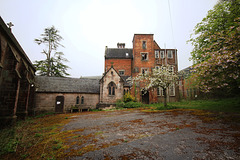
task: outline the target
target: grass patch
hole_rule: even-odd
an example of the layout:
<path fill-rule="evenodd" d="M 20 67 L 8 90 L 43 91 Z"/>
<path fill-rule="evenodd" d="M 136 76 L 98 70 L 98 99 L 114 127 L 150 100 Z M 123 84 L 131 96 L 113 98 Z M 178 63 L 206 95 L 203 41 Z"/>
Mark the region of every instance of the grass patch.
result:
<path fill-rule="evenodd" d="M 240 97 L 236 97 L 234 98 L 229 98 L 218 100 L 197 100 L 185 101 L 168 103 L 168 107 L 166 108 L 162 105 L 164 104 L 151 104 L 147 106 L 155 109 L 153 110 L 158 110 L 177 109 L 192 109 L 205 110 L 221 112 L 229 112 L 240 113 Z"/>

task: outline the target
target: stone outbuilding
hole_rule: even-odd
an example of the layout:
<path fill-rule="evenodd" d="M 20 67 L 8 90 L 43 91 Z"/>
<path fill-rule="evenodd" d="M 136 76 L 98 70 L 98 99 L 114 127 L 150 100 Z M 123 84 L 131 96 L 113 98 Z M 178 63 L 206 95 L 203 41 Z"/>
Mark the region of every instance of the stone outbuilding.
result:
<path fill-rule="evenodd" d="M 54 77 L 40 76 L 36 76 L 35 79 L 36 86 L 35 99 L 35 108 L 34 110 L 35 114 L 50 112 L 63 113 L 70 112 L 72 108 L 89 109 L 95 109 L 97 104 L 99 103 L 99 81 L 101 77 L 85 78 L 70 78 Z"/>
<path fill-rule="evenodd" d="M 11 28 L 6 25 L 0 16 L 0 124 L 1 126 L 10 124 L 15 122 L 17 118 L 24 119 L 28 115 L 32 113 L 33 109 L 34 85 L 34 80 L 35 70 L 33 65 L 27 55 L 22 48 L 12 33 Z"/>

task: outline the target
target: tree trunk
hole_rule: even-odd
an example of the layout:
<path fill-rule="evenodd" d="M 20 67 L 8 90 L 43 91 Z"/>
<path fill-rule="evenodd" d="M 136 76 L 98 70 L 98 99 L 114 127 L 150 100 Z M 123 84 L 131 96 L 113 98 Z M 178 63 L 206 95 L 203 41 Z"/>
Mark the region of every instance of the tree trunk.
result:
<path fill-rule="evenodd" d="M 166 88 L 163 88 L 164 100 L 164 107 L 167 107 L 167 99 Z"/>

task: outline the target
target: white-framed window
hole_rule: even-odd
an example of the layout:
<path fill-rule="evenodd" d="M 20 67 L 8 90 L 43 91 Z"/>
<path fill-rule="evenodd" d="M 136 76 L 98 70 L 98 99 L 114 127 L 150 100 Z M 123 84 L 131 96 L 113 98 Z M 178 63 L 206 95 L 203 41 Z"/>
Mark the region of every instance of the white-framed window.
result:
<path fill-rule="evenodd" d="M 159 58 L 159 51 L 157 50 L 155 50 L 155 58 Z"/>
<path fill-rule="evenodd" d="M 143 61 L 147 61 L 148 59 L 148 53 L 141 53 L 141 60 Z"/>
<path fill-rule="evenodd" d="M 171 84 L 169 87 L 169 95 L 171 96 L 175 96 L 175 84 Z"/>
<path fill-rule="evenodd" d="M 142 41 L 142 49 L 146 49 L 147 47 L 147 42 L 146 41 Z"/>
<path fill-rule="evenodd" d="M 162 87 L 158 87 L 157 90 L 157 96 L 163 96 L 163 91 Z"/>
<path fill-rule="evenodd" d="M 148 70 L 148 68 L 142 68 L 141 71 L 142 75 L 143 75 L 147 74 Z"/>
<path fill-rule="evenodd" d="M 172 50 L 168 50 L 167 53 L 167 58 L 173 58 L 173 51 Z"/>
<path fill-rule="evenodd" d="M 126 74 L 125 73 L 125 70 L 119 70 L 119 74 L 122 75 Z"/>
<path fill-rule="evenodd" d="M 162 60 L 165 56 L 164 55 L 164 51 L 160 51 L 160 57 Z"/>

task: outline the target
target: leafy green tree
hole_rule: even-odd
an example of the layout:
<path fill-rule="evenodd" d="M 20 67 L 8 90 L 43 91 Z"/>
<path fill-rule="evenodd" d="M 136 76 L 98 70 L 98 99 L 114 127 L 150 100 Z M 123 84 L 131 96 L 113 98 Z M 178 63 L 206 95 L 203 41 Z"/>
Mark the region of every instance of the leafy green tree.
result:
<path fill-rule="evenodd" d="M 45 60 L 35 61 L 34 66 L 36 67 L 37 73 L 37 74 L 47 76 L 52 76 L 63 77 L 69 75 L 66 70 L 70 68 L 66 65 L 62 63 L 64 62 L 68 62 L 68 60 L 62 56 L 65 55 L 61 52 L 57 52 L 57 50 L 59 46 L 64 47 L 60 42 L 63 38 L 59 35 L 59 31 L 53 26 L 49 28 L 45 28 L 44 32 L 39 39 L 35 39 L 35 42 L 39 45 L 43 44 L 47 47 L 46 48 L 45 50 L 44 48 L 42 53 L 46 55 L 46 59 Z M 51 55 L 54 53 L 54 56 Z"/>
<path fill-rule="evenodd" d="M 195 82 L 203 92 L 212 92 L 219 93 L 224 92 L 224 94 L 234 94 L 239 92 L 240 84 L 240 42 L 240 0 L 230 0 L 228 1 L 219 1 L 214 7 L 214 9 L 209 11 L 207 16 L 195 27 L 195 38 L 190 39 L 190 40 L 194 46 L 192 53 L 192 59 L 195 63 L 192 77 L 196 80 Z"/>

